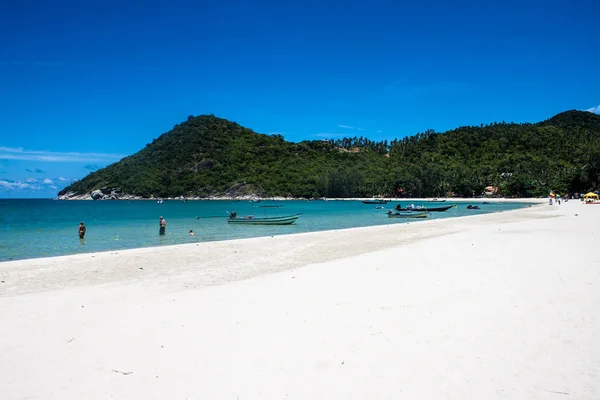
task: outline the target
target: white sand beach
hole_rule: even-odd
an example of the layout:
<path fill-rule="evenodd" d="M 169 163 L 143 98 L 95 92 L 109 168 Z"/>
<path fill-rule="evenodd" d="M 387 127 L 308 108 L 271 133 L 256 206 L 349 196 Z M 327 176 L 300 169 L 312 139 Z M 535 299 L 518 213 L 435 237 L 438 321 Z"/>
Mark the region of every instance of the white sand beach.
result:
<path fill-rule="evenodd" d="M 600 399 L 600 207 L 573 200 L 559 206 L 543 204 L 508 212 L 394 225 L 241 240 L 120 251 L 0 263 L 0 399 L 410 399 Z"/>

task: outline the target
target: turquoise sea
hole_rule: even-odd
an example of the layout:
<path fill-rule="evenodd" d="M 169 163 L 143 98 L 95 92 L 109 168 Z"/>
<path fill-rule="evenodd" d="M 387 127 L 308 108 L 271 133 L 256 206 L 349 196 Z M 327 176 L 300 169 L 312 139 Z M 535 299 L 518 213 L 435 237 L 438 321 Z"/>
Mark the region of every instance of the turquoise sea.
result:
<path fill-rule="evenodd" d="M 414 222 L 419 220 L 393 219 L 387 218 L 386 211 L 399 203 L 420 205 L 424 203 L 410 201 L 393 201 L 383 205 L 384 209 L 376 209 L 376 205 L 364 204 L 359 201 L 263 201 L 257 204 L 246 201 L 189 201 L 165 200 L 162 204 L 155 201 L 61 201 L 45 199 L 0 199 L 0 261 L 23 259 L 81 253 L 197 242 L 203 242 L 348 228 Z M 441 213 L 432 213 L 428 219 L 450 218 L 526 207 L 528 203 L 509 203 L 499 204 L 495 201 L 485 205 L 481 201 L 457 202 L 457 207 Z M 293 225 L 281 226 L 243 226 L 226 223 L 227 211 L 236 211 L 239 215 L 272 216 L 303 213 L 302 217 Z M 158 233 L 160 215 L 167 220 L 166 235 L 161 237 Z M 87 233 L 84 240 L 80 240 L 77 233 L 80 220 L 87 226 Z M 466 210 L 468 204 L 479 205 L 482 210 Z M 427 203 L 430 207 L 454 204 L 448 201 L 444 203 Z M 195 231 L 195 236 L 188 235 L 190 230 Z M 280 207 L 261 207 L 275 205 Z"/>

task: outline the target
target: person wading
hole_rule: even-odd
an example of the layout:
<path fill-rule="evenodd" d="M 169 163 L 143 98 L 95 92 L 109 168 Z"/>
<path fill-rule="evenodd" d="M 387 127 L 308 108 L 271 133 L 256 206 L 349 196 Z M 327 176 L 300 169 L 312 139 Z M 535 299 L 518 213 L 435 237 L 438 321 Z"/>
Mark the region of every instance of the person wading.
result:
<path fill-rule="evenodd" d="M 165 219 L 161 216 L 160 215 L 159 228 L 159 235 L 165 235 L 166 231 L 166 227 L 167 223 Z"/>
<path fill-rule="evenodd" d="M 80 222 L 80 224 L 78 230 L 78 234 L 80 239 L 84 239 L 85 234 L 86 232 L 86 228 L 83 222 Z"/>

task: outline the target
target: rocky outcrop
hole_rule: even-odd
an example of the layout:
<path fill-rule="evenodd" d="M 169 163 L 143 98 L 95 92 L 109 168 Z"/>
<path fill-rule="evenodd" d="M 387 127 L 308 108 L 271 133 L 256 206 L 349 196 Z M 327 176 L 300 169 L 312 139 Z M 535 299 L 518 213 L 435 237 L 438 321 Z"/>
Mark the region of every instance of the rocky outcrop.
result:
<path fill-rule="evenodd" d="M 91 194 L 92 199 L 97 200 L 116 200 L 120 198 L 120 196 L 121 190 L 119 189 L 103 187 L 103 188 L 92 191 Z"/>
<path fill-rule="evenodd" d="M 103 194 L 101 190 L 97 189 L 97 190 L 92 191 L 90 195 L 93 200 L 98 200 L 103 199 L 104 194 Z"/>
<path fill-rule="evenodd" d="M 147 198 L 129 194 L 123 194 L 120 188 L 112 188 L 104 187 L 96 189 L 91 192 L 82 194 L 71 191 L 60 191 L 58 198 L 60 200 L 177 200 L 181 201 L 194 200 L 245 200 L 256 201 L 268 199 L 278 200 L 291 199 L 293 197 L 278 197 L 266 196 L 265 192 L 261 188 L 257 188 L 244 182 L 230 187 L 224 194 L 220 195 L 206 197 L 190 196 L 182 196 L 162 198 L 157 198 L 153 197 Z"/>
<path fill-rule="evenodd" d="M 95 190 L 89 193 L 85 193 L 83 194 L 70 191 L 64 191 L 59 192 L 58 197 L 59 200 L 100 200 L 139 199 L 139 196 L 130 196 L 132 195 L 122 196 L 120 189 L 110 188 L 103 187 L 103 188 Z"/>
<path fill-rule="evenodd" d="M 70 191 L 66 192 L 63 192 L 59 193 L 58 199 L 61 200 L 91 200 L 91 196 L 90 193 L 82 194 L 78 194 L 74 192 Z"/>

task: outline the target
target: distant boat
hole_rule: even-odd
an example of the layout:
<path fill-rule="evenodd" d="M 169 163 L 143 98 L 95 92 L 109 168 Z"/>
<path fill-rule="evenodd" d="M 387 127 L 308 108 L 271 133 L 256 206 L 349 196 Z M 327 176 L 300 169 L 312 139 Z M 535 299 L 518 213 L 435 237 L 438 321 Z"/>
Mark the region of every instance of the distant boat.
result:
<path fill-rule="evenodd" d="M 362 203 L 367 204 L 387 204 L 388 201 L 387 200 L 379 199 L 374 199 L 370 200 L 363 200 Z"/>
<path fill-rule="evenodd" d="M 456 207 L 456 204 L 452 205 L 440 207 L 428 207 L 424 206 L 412 207 L 411 206 L 402 208 L 400 204 L 398 204 L 395 208 L 395 210 L 400 211 L 415 211 L 436 212 L 442 212 L 454 207 Z"/>
<path fill-rule="evenodd" d="M 386 214 L 388 214 L 388 218 L 427 218 L 429 214 L 425 211 L 404 211 L 392 212 L 391 210 Z"/>
<path fill-rule="evenodd" d="M 446 202 L 446 199 L 439 199 L 436 198 L 428 200 L 428 202 Z"/>

